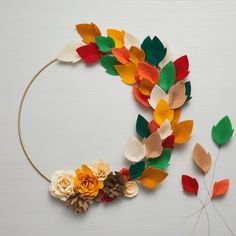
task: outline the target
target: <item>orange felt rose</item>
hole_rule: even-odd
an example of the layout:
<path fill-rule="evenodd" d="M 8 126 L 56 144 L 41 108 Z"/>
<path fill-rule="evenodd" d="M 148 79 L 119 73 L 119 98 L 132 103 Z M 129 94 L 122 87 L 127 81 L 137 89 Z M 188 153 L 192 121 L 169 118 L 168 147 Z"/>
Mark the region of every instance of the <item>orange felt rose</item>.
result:
<path fill-rule="evenodd" d="M 103 182 L 99 181 L 97 177 L 95 176 L 90 168 L 85 165 L 82 165 L 82 171 L 81 169 L 77 169 L 76 172 L 76 176 L 74 180 L 74 187 L 76 191 L 86 196 L 89 196 L 94 197 L 98 195 L 99 190 L 103 188 Z"/>

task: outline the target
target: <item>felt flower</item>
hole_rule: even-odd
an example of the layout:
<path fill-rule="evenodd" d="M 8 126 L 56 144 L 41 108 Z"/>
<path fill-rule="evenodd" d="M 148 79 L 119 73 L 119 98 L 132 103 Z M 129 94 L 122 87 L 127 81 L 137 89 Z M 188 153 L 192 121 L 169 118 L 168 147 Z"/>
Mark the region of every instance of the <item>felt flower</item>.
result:
<path fill-rule="evenodd" d="M 93 161 L 91 165 L 91 167 L 93 174 L 97 177 L 99 181 L 104 181 L 109 173 L 110 173 L 110 167 L 109 163 L 102 160 L 96 160 L 98 161 Z"/>
<path fill-rule="evenodd" d="M 51 195 L 58 198 L 63 201 L 66 201 L 69 196 L 74 193 L 74 183 L 75 173 L 74 171 L 58 170 L 53 174 L 51 178 L 51 182 L 49 187 L 49 191 Z"/>
<path fill-rule="evenodd" d="M 99 190 L 103 188 L 103 182 L 99 181 L 97 177 L 93 174 L 92 170 L 87 166 L 86 165 L 82 165 L 82 169 L 77 169 L 76 171 L 76 175 L 74 181 L 74 186 L 76 191 L 86 196 L 96 197 L 98 195 L 99 191 Z"/>
<path fill-rule="evenodd" d="M 125 189 L 124 194 L 125 196 L 130 198 L 134 197 L 138 194 L 139 190 L 139 188 L 136 182 L 134 181 L 128 181 L 125 185 Z"/>
<path fill-rule="evenodd" d="M 124 177 L 125 177 L 127 181 L 131 180 L 131 178 L 129 174 L 129 169 L 127 168 L 123 168 L 119 171 L 123 176 Z"/>

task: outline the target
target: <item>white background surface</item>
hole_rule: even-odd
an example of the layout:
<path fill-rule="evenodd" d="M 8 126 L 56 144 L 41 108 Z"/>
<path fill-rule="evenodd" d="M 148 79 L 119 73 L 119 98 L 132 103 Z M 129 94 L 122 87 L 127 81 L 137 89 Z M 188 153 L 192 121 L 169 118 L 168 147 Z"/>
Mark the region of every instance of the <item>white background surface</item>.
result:
<path fill-rule="evenodd" d="M 191 159 L 192 149 L 196 142 L 201 142 L 215 157 L 218 149 L 211 140 L 210 131 L 213 124 L 227 113 L 236 127 L 235 66 L 236 42 L 236 1 L 152 1 L 148 0 L 136 1 L 81 1 L 43 0 L 39 1 L 25 0 L 20 1 L 0 0 L 0 74 L 1 78 L 0 95 L 1 114 L 0 119 L 0 235 L 130 235 L 191 235 L 196 217 L 183 219 L 178 216 L 189 214 L 200 208 L 200 204 L 197 198 L 187 196 L 182 192 L 180 180 L 183 173 L 195 176 L 199 179 L 201 200 L 206 197 L 200 174 L 196 170 Z M 192 141 L 173 152 L 168 178 L 160 188 L 151 193 L 142 189 L 136 199 L 120 201 L 107 207 L 100 204 L 94 207 L 84 216 L 76 215 L 48 195 L 48 183 L 35 172 L 26 160 L 20 147 L 17 135 L 17 111 L 20 97 L 26 85 L 35 72 L 43 65 L 55 57 L 68 41 L 81 39 L 74 29 L 75 23 L 94 21 L 104 31 L 108 28 L 124 29 L 138 37 L 141 41 L 148 35 L 156 35 L 163 40 L 167 40 L 176 58 L 184 54 L 188 54 L 190 61 L 193 99 L 182 113 L 182 119 L 194 119 L 195 123 Z M 112 77 L 104 72 L 103 68 L 98 65 L 87 68 L 82 64 L 74 66 L 55 64 L 46 71 L 34 85 L 26 103 L 23 119 L 23 125 L 26 142 L 36 163 L 50 176 L 56 169 L 77 168 L 84 162 L 88 163 L 92 160 L 102 158 L 109 161 L 115 171 L 126 164 L 122 152 L 129 135 L 134 133 L 135 121 L 138 113 L 151 117 L 137 105 L 132 96 L 130 87 L 121 83 L 119 77 Z M 235 137 L 231 142 L 223 148 L 216 170 L 217 179 L 229 177 L 232 183 L 228 195 L 215 203 L 235 232 L 236 200 L 236 180 Z M 230 235 L 212 208 L 208 208 L 211 222 L 211 235 Z M 207 235 L 206 219 L 204 213 L 194 235 Z"/>

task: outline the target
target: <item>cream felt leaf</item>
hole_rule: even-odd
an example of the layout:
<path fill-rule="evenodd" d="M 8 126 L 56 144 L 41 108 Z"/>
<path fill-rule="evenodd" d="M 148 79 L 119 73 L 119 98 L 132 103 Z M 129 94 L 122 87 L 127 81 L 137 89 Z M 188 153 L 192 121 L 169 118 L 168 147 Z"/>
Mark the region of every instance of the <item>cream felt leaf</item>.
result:
<path fill-rule="evenodd" d="M 162 88 L 161 88 L 157 85 L 155 85 L 152 90 L 150 95 L 150 99 L 148 99 L 148 101 L 150 105 L 153 109 L 155 109 L 160 100 L 163 99 L 168 103 L 169 103 L 169 97 Z"/>
<path fill-rule="evenodd" d="M 127 32 L 125 32 L 124 39 L 124 46 L 128 49 L 130 49 L 132 46 L 139 47 L 140 44 L 139 43 L 138 39 L 136 38 L 131 34 Z"/>
<path fill-rule="evenodd" d="M 167 120 L 169 119 L 165 120 L 163 124 L 162 124 L 158 130 L 158 132 L 162 140 L 163 140 L 172 134 L 173 130 L 171 129 L 171 125 L 169 120 Z"/>
<path fill-rule="evenodd" d="M 176 109 L 180 107 L 184 104 L 186 100 L 185 89 L 185 85 L 183 81 L 180 81 L 178 82 L 170 88 L 168 92 L 169 96 L 169 102 L 170 106 L 172 109 Z"/>
<path fill-rule="evenodd" d="M 72 41 L 72 42 L 67 43 L 64 49 L 61 51 L 57 57 L 58 60 L 64 62 L 71 63 L 75 63 L 81 60 L 81 59 L 76 50 L 78 48 L 83 45 L 81 43 Z"/>
<path fill-rule="evenodd" d="M 131 136 L 128 141 L 125 147 L 124 152 L 125 156 L 129 161 L 134 162 L 138 162 L 144 158 L 146 153 L 146 146 L 139 141 L 136 137 L 132 136 Z"/>

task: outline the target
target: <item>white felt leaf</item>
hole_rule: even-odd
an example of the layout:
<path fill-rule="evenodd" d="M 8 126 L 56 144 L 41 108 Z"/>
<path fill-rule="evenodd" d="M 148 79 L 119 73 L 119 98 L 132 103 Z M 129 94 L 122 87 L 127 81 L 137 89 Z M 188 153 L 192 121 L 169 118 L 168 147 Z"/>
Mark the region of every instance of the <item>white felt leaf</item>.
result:
<path fill-rule="evenodd" d="M 158 130 L 159 133 L 162 140 L 163 140 L 172 134 L 173 130 L 171 129 L 171 125 L 168 119 L 166 119 L 163 124 L 162 124 Z"/>
<path fill-rule="evenodd" d="M 139 141 L 136 137 L 132 136 L 133 137 L 130 137 L 125 147 L 124 152 L 125 156 L 129 161 L 134 162 L 138 162 L 142 160 L 145 156 L 146 154 L 146 146 Z"/>
<path fill-rule="evenodd" d="M 77 48 L 83 45 L 81 44 L 83 43 L 74 42 L 70 42 L 66 44 L 65 48 L 61 51 L 57 57 L 58 60 L 63 62 L 74 63 L 78 62 L 81 58 L 80 57 L 76 51 Z"/>
<path fill-rule="evenodd" d="M 124 40 L 124 44 L 127 49 L 131 49 L 129 48 L 133 46 L 140 47 L 140 45 L 138 39 L 133 36 L 132 34 L 125 32 Z"/>
<path fill-rule="evenodd" d="M 167 42 L 165 41 L 163 41 L 164 48 L 165 47 L 167 48 L 167 52 L 164 58 L 159 64 L 158 66 L 162 69 L 168 62 L 173 60 L 173 54 Z"/>
<path fill-rule="evenodd" d="M 163 99 L 168 103 L 169 103 L 169 97 L 162 88 L 161 88 L 157 85 L 155 85 L 152 90 L 150 95 L 150 99 L 148 99 L 148 101 L 150 105 L 153 109 L 155 109 L 160 100 Z"/>

